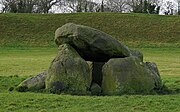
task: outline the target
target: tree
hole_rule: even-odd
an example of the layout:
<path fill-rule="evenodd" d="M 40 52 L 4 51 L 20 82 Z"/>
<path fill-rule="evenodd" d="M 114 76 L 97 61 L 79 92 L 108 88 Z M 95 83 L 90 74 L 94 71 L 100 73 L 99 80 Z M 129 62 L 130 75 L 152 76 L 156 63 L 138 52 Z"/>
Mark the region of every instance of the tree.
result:
<path fill-rule="evenodd" d="M 107 6 L 110 8 L 111 12 L 126 12 L 127 9 L 126 0 L 108 0 L 107 2 Z"/>
<path fill-rule="evenodd" d="M 94 2 L 92 1 L 94 0 L 89 0 L 87 4 L 87 7 L 88 11 L 86 12 L 99 12 L 96 10 L 100 7 L 98 7 L 98 3 Z"/>
<path fill-rule="evenodd" d="M 67 7 L 64 9 L 66 13 L 66 11 L 69 12 L 82 12 L 83 10 L 83 3 L 87 0 L 63 0 L 63 4 L 62 7 Z"/>
<path fill-rule="evenodd" d="M 166 9 L 165 8 L 164 14 L 167 15 L 173 15 L 174 6 L 173 2 L 169 1 L 166 1 L 164 5 Z"/>
<path fill-rule="evenodd" d="M 49 11 L 52 7 L 53 6 L 62 0 L 2 0 L 1 4 L 3 5 L 3 12 L 21 13 L 49 13 Z"/>
<path fill-rule="evenodd" d="M 37 3 L 37 11 L 40 13 L 49 13 L 49 10 L 55 5 L 59 3 L 60 5 L 61 0 L 38 0 Z"/>
<path fill-rule="evenodd" d="M 17 4 L 16 6 L 17 2 L 16 4 L 17 1 L 11 0 L 1 0 L 1 5 L 3 5 L 2 13 L 3 12 L 9 12 L 16 13 L 17 11 Z"/>
<path fill-rule="evenodd" d="M 158 5 L 158 0 L 99 0 L 99 2 L 93 2 L 96 0 L 2 0 L 3 8 L 3 12 L 23 13 L 50 13 L 50 9 L 54 8 L 54 6 L 59 8 L 58 9 L 63 9 L 63 12 L 126 12 L 145 13 L 158 13 L 160 8 Z"/>
<path fill-rule="evenodd" d="M 157 14 L 155 13 L 159 12 L 160 6 L 158 6 L 158 0 L 127 0 L 127 4 L 131 7 L 132 11 L 132 12 L 137 13 L 144 13 Z"/>
<path fill-rule="evenodd" d="M 64 12 L 97 12 L 98 9 L 100 9 L 99 6 L 99 4 L 95 2 L 92 1 L 94 0 L 62 0 L 63 5 L 59 6 L 62 7 L 63 7 Z"/>
<path fill-rule="evenodd" d="M 34 9 L 35 4 L 36 6 L 37 1 L 35 0 L 18 0 L 17 5 L 17 12 L 20 13 L 33 13 Z"/>
<path fill-rule="evenodd" d="M 149 4 L 148 7 L 148 13 L 153 14 L 154 14 L 157 12 L 155 11 L 156 5 L 152 4 Z"/>
<path fill-rule="evenodd" d="M 32 13 L 33 11 L 34 6 L 36 2 L 36 0 L 1 0 L 1 5 L 3 5 L 3 11 L 1 12 L 5 12 L 18 13 Z"/>
<path fill-rule="evenodd" d="M 180 15 L 180 0 L 178 0 L 178 15 Z"/>
<path fill-rule="evenodd" d="M 104 0 L 101 0 L 101 12 L 104 12 Z"/>
<path fill-rule="evenodd" d="M 76 5 L 77 9 L 76 7 L 77 12 L 88 12 L 87 5 L 88 7 L 87 3 L 88 5 L 88 1 L 86 0 L 77 0 L 77 7 Z"/>
<path fill-rule="evenodd" d="M 147 0 L 144 0 L 144 1 L 143 13 L 148 13 L 148 8 L 149 4 Z"/>

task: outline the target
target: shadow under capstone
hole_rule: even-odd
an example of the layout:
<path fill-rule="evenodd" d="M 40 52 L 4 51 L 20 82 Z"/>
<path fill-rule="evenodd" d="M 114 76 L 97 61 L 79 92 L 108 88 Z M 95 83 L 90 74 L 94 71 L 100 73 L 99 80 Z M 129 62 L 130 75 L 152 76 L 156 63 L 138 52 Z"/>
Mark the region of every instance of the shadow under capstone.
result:
<path fill-rule="evenodd" d="M 91 65 L 91 70 L 90 68 L 91 72 L 92 80 L 91 82 L 90 89 L 92 95 L 99 95 L 103 92 L 102 91 L 101 87 L 103 78 L 102 69 L 103 65 L 107 62 L 92 62 Z"/>

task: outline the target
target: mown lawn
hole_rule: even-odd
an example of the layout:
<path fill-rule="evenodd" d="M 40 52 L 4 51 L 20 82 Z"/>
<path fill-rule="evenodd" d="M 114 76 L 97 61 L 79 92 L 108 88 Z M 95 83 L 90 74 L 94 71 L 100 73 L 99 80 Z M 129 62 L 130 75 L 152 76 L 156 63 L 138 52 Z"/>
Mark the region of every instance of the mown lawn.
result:
<path fill-rule="evenodd" d="M 31 93 L 20 93 L 13 92 L 9 93 L 1 93 L 0 96 L 0 107 L 1 111 L 7 111 L 7 112 L 11 111 L 24 112 L 28 111 L 39 112 L 62 112 L 60 111 L 69 112 L 121 112 L 132 112 L 137 111 L 137 112 L 141 111 L 154 112 L 179 112 L 180 110 L 180 98 L 178 94 L 174 95 L 149 95 L 145 96 L 137 95 L 132 96 L 128 95 L 118 96 L 82 96 L 60 95 L 49 94 Z"/>
<path fill-rule="evenodd" d="M 180 63 L 180 52 L 179 48 L 137 48 L 143 52 L 145 61 L 149 61 L 156 62 L 159 68 L 161 75 L 162 79 L 165 85 L 173 92 L 165 95 L 134 95 L 112 96 L 84 96 L 60 95 L 51 94 L 43 93 L 35 93 L 31 92 L 23 93 L 12 91 L 11 90 L 27 77 L 35 75 L 42 71 L 46 70 L 54 56 L 56 55 L 57 50 L 56 46 L 51 48 L 47 47 L 42 48 L 34 47 L 29 48 L 27 47 L 19 48 L 5 47 L 1 47 L 0 50 L 0 111 L 5 112 L 15 111 L 20 112 L 30 111 L 39 112 L 57 112 L 61 111 L 68 112 L 87 112 L 85 111 L 98 112 L 104 111 L 111 112 L 120 112 L 118 111 L 127 112 L 141 111 L 154 112 L 179 112 L 180 110 Z"/>

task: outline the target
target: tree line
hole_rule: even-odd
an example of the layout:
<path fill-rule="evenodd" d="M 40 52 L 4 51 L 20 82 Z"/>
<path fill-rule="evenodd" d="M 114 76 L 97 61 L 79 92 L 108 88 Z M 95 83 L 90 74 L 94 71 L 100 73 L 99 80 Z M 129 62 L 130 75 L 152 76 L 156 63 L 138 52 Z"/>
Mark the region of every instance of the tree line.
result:
<path fill-rule="evenodd" d="M 1 3 L 3 7 L 2 12 L 5 13 L 9 12 L 14 13 L 52 13 L 51 11 L 52 7 L 56 7 L 57 8 L 62 9 L 63 12 L 127 12 L 142 13 L 159 14 L 160 6 L 158 6 L 158 0 L 99 0 L 99 2 L 95 2 L 95 0 L 1 0 L 0 5 Z"/>

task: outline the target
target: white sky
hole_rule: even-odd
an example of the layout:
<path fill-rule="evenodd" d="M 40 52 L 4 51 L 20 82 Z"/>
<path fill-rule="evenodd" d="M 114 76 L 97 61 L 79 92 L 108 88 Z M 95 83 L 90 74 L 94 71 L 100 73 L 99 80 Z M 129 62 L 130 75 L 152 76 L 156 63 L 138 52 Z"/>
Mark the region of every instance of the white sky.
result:
<path fill-rule="evenodd" d="M 167 10 L 166 5 L 167 1 L 169 1 L 173 3 L 174 14 L 175 13 L 177 13 L 178 9 L 178 0 L 160 0 L 161 4 L 160 2 L 161 9 L 160 10 L 160 15 L 164 14 L 165 13 L 163 12 Z"/>
<path fill-rule="evenodd" d="M 2 9 L 2 5 L 0 3 L 0 13 Z"/>
<path fill-rule="evenodd" d="M 163 4 L 167 1 L 169 1 L 173 2 L 174 8 L 176 10 L 178 10 L 178 2 L 177 1 L 179 0 L 160 0 L 161 4 L 160 2 L 161 6 L 160 4 L 161 7 L 160 14 L 163 14 L 163 11 L 167 10 L 166 9 L 165 4 Z M 92 0 L 96 2 L 101 2 L 101 0 Z M 2 5 L 0 3 L 0 13 L 2 9 Z M 61 11 L 56 11 L 59 12 Z M 0 1 L 1 3 L 1 0 Z"/>

